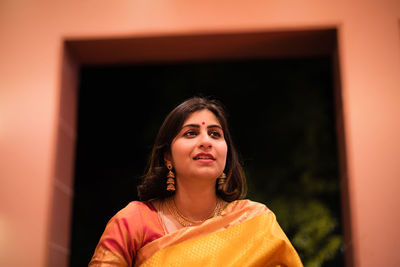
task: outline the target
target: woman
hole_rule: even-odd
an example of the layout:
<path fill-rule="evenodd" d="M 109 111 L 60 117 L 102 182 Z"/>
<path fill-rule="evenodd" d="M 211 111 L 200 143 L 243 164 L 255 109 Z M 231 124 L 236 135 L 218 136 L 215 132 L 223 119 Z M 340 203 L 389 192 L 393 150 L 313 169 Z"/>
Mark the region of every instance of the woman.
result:
<path fill-rule="evenodd" d="M 149 169 L 142 184 L 138 187 L 139 201 L 134 201 L 119 212 L 109 221 L 97 247 L 89 266 L 267 266 L 302 266 L 299 257 L 275 219 L 275 215 L 262 204 L 242 199 L 245 192 L 245 178 L 230 136 L 225 113 L 221 105 L 216 101 L 198 97 L 194 97 L 177 106 L 166 118 L 160 129 L 153 148 Z"/>

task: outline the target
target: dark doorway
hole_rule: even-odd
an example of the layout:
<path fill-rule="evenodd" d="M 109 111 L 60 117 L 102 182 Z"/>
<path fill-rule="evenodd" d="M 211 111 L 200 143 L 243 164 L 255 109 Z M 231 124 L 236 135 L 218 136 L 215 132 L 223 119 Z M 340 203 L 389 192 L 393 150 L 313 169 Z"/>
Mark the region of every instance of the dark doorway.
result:
<path fill-rule="evenodd" d="M 107 222 L 118 210 L 137 198 L 136 187 L 145 170 L 153 141 L 164 118 L 172 108 L 185 99 L 194 95 L 212 96 L 222 101 L 227 107 L 234 141 L 241 154 L 249 185 L 248 197 L 265 204 L 276 213 L 278 220 L 298 251 L 305 264 L 321 264 L 325 266 L 343 266 L 341 218 L 337 142 L 336 137 L 332 58 L 320 56 L 311 58 L 219 61 L 149 65 L 82 67 L 79 91 L 78 136 L 75 177 L 73 222 L 70 266 L 87 266 Z"/>

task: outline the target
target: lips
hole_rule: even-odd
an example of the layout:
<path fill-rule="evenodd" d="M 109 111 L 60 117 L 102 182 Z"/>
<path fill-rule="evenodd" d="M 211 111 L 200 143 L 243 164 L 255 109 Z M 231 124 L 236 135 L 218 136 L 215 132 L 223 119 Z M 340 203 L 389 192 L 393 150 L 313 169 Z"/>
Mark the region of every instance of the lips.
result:
<path fill-rule="evenodd" d="M 198 155 L 197 153 L 193 159 L 196 160 L 215 160 L 215 159 L 212 154 L 208 153 L 198 153 Z"/>

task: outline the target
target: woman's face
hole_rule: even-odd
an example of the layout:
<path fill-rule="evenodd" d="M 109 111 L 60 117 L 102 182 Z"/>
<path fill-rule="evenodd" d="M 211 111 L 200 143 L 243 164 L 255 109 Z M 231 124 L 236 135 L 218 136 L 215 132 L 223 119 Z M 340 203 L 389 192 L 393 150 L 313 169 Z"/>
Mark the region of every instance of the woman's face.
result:
<path fill-rule="evenodd" d="M 222 173 L 225 167 L 227 154 L 227 146 L 222 128 L 217 118 L 211 111 L 204 109 L 193 113 L 187 118 L 178 134 L 171 143 L 171 155 L 170 159 L 175 170 L 177 179 L 214 179 L 218 178 Z"/>

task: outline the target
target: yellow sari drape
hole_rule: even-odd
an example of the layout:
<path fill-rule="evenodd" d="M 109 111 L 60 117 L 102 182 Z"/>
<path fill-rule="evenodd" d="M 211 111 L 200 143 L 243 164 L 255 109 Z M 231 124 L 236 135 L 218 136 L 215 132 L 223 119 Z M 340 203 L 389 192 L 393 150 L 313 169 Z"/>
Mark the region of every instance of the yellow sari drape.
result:
<path fill-rule="evenodd" d="M 138 251 L 135 266 L 145 267 L 150 266 L 188 266 L 192 267 L 253 266 L 303 266 L 298 255 L 277 222 L 274 214 L 261 204 L 245 200 L 233 204 L 225 210 L 221 217 L 212 220 L 196 227 L 190 227 L 165 236 L 150 243 Z"/>

